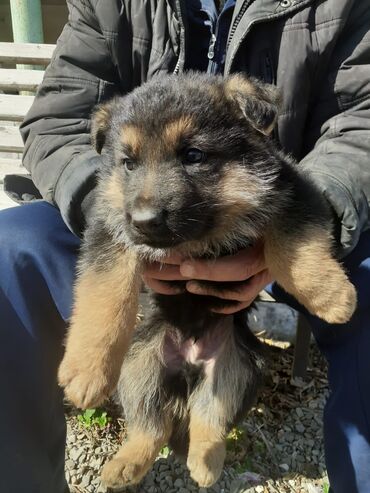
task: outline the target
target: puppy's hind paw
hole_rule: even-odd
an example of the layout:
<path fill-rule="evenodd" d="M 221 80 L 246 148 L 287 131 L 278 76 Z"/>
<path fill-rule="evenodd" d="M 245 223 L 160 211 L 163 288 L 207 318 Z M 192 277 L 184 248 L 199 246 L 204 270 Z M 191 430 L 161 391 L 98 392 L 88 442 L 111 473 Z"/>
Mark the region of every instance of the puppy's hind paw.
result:
<path fill-rule="evenodd" d="M 138 484 L 146 473 L 147 472 L 147 468 L 140 464 L 134 462 L 130 462 L 119 458 L 116 458 L 106 463 L 103 468 L 101 478 L 104 485 L 112 489 L 123 488 L 132 485 Z"/>
<path fill-rule="evenodd" d="M 207 448 L 199 444 L 199 448 L 194 447 L 193 451 L 190 452 L 187 461 L 187 465 L 189 469 L 191 478 L 198 483 L 199 487 L 207 488 L 213 485 L 219 478 L 222 472 L 225 456 L 225 444 L 223 443 L 208 444 Z"/>

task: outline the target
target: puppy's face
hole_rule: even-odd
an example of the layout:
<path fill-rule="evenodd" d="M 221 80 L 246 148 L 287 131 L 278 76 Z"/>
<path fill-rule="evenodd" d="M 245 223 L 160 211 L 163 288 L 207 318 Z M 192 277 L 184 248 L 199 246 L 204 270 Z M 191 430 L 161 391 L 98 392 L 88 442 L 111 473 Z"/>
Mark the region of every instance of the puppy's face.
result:
<path fill-rule="evenodd" d="M 201 74 L 189 74 L 180 77 L 170 76 L 150 81 L 127 96 L 117 99 L 99 108 L 93 118 L 92 139 L 97 150 L 105 154 L 105 165 L 102 171 L 101 196 L 110 226 L 115 237 L 147 253 L 154 254 L 175 248 L 193 254 L 234 248 L 257 238 L 273 211 L 271 198 L 276 191 L 275 183 L 280 169 L 279 160 L 267 137 L 273 128 L 277 111 L 277 95 L 269 88 L 236 75 L 226 80 Z"/>

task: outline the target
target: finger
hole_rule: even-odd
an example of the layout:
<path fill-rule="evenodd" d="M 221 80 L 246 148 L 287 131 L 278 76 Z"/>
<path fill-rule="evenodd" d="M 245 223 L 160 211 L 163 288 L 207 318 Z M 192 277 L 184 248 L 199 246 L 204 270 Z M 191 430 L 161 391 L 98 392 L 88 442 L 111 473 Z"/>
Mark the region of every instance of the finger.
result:
<path fill-rule="evenodd" d="M 212 312 L 226 315 L 230 315 L 242 310 L 246 308 L 252 304 L 254 300 L 255 299 L 252 299 L 247 301 L 238 303 L 238 304 L 231 306 L 228 307 L 211 309 Z"/>
<path fill-rule="evenodd" d="M 223 299 L 242 302 L 254 299 L 263 288 L 272 281 L 272 277 L 267 269 L 252 277 L 246 282 L 230 288 L 224 286 L 219 288 L 214 285 L 206 285 L 192 280 L 186 283 L 186 290 L 194 294 L 212 296 Z"/>
<path fill-rule="evenodd" d="M 187 278 L 221 282 L 234 281 L 242 281 L 247 279 L 266 268 L 262 247 L 259 246 L 241 250 L 234 255 L 221 257 L 214 260 L 185 260 L 180 266 L 180 273 Z"/>
<path fill-rule="evenodd" d="M 143 274 L 146 280 L 150 278 L 150 277 L 154 278 L 158 280 L 169 281 L 183 280 L 188 279 L 181 276 L 179 265 L 173 265 L 156 262 L 148 263 L 145 267 Z"/>
<path fill-rule="evenodd" d="M 184 255 L 183 255 L 179 253 L 171 253 L 163 259 L 163 263 L 168 264 L 179 265 L 185 260 Z"/>
<path fill-rule="evenodd" d="M 147 279 L 143 276 L 144 283 L 151 289 L 155 292 L 159 294 L 168 295 L 176 295 L 181 293 L 184 292 L 184 289 L 178 286 L 175 286 L 171 285 L 171 283 L 159 280 L 152 278 L 151 277 Z"/>

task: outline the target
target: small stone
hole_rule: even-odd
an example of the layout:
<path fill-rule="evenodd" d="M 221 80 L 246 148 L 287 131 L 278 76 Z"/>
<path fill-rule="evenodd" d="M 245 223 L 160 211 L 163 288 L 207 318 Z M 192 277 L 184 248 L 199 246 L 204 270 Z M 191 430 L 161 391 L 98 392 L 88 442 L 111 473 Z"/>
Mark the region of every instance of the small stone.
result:
<path fill-rule="evenodd" d="M 177 478 L 179 479 L 176 479 L 174 483 L 174 487 L 179 488 L 183 487 L 184 485 L 184 483 L 182 479 L 181 478 Z"/>
<path fill-rule="evenodd" d="M 93 473 L 88 473 L 82 478 L 81 485 L 83 487 L 87 487 L 90 483 L 91 478 L 92 474 Z"/>
<path fill-rule="evenodd" d="M 164 478 L 167 483 L 171 488 L 173 484 L 173 480 L 171 476 L 167 475 L 168 476 L 164 476 L 166 477 Z"/>
<path fill-rule="evenodd" d="M 279 467 L 282 471 L 287 472 L 289 471 L 289 465 L 285 463 L 281 463 L 283 464 L 279 464 Z"/>
<path fill-rule="evenodd" d="M 65 465 L 68 470 L 72 470 L 73 469 L 75 464 L 73 463 L 75 462 L 70 459 L 68 459 L 67 461 L 66 459 Z"/>
<path fill-rule="evenodd" d="M 298 422 L 295 426 L 296 430 L 300 433 L 303 433 L 305 430 L 305 428 L 303 424 L 299 423 Z"/>
<path fill-rule="evenodd" d="M 255 487 L 255 489 L 256 493 L 263 493 L 264 489 L 265 488 L 261 485 L 259 485 Z"/>
<path fill-rule="evenodd" d="M 301 408 L 297 408 L 296 411 L 297 416 L 300 418 L 302 418 L 304 414 Z"/>
<path fill-rule="evenodd" d="M 76 448 L 78 449 L 73 449 L 70 453 L 70 458 L 75 462 L 77 462 L 83 453 L 83 449 L 81 448 Z"/>

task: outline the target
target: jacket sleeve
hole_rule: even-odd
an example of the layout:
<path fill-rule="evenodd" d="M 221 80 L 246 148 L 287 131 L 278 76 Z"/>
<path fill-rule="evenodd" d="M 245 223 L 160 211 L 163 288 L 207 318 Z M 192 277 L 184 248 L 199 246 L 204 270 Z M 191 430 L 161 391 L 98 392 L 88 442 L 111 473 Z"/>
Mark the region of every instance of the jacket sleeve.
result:
<path fill-rule="evenodd" d="M 356 245 L 362 231 L 370 227 L 369 214 L 370 190 L 370 10 L 365 0 L 353 1 L 351 10 L 333 50 L 327 70 L 322 83 L 317 86 L 318 95 L 312 110 L 306 136 L 316 142 L 312 150 L 305 157 L 300 164 L 308 169 L 312 177 L 331 205 L 340 222 L 340 255 L 345 257 Z"/>
<path fill-rule="evenodd" d="M 68 0 L 69 16 L 68 21 L 58 41 L 51 63 L 46 70 L 43 82 L 39 88 L 33 104 L 21 126 L 21 133 L 25 143 L 23 159 L 24 166 L 30 171 L 34 183 L 44 199 L 56 205 L 60 210 L 64 220 L 73 232 L 80 234 L 82 213 L 81 204 L 84 198 L 94 187 L 96 172 L 99 167 L 101 158 L 90 146 L 90 114 L 96 104 L 110 97 L 119 90 L 116 72 L 104 37 L 101 30 L 91 2 L 87 0 Z"/>

